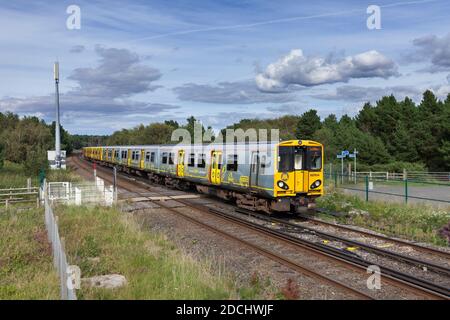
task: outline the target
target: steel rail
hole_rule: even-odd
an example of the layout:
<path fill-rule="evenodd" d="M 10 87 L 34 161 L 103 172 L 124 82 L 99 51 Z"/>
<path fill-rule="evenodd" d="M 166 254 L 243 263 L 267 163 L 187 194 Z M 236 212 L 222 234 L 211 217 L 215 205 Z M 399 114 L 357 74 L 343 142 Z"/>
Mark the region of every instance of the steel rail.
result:
<path fill-rule="evenodd" d="M 254 216 L 254 217 L 271 222 L 275 222 L 282 225 L 298 229 L 313 234 L 318 235 L 323 238 L 329 240 L 333 240 L 341 242 L 354 247 L 362 248 L 367 251 L 409 263 L 420 267 L 424 267 L 450 276 L 450 268 L 427 261 L 415 258 L 394 252 L 357 241 L 345 238 L 312 228 L 300 225 L 280 219 L 262 215 L 240 208 L 235 210 L 235 211 Z"/>
<path fill-rule="evenodd" d="M 321 220 L 309 216 L 302 215 L 298 216 L 309 221 L 316 223 L 336 228 L 344 230 L 361 234 L 367 236 L 394 243 L 402 245 L 409 246 L 420 251 L 435 254 L 450 260 L 450 253 L 440 250 L 433 248 L 428 247 L 414 243 L 399 239 L 377 234 L 370 232 L 362 230 L 357 229 L 349 226 L 346 226 Z M 314 209 L 320 213 L 328 213 L 330 212 L 323 209 Z"/>

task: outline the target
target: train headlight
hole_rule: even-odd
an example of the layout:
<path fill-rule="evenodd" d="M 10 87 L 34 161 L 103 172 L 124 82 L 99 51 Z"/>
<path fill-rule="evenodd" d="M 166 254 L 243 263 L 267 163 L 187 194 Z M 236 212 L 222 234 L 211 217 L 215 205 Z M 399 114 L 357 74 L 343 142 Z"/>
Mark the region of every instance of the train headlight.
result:
<path fill-rule="evenodd" d="M 284 181 L 280 180 L 277 182 L 277 186 L 282 189 L 287 190 L 289 189 L 289 187 Z"/>
<path fill-rule="evenodd" d="M 311 184 L 310 189 L 315 189 L 319 187 L 320 187 L 321 184 L 321 180 L 316 180 L 315 182 Z"/>

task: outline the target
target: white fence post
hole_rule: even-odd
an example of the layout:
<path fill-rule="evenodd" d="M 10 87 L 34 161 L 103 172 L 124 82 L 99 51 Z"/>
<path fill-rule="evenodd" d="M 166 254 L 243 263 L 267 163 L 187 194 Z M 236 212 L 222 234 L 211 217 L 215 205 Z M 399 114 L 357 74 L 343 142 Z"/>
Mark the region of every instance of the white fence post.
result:
<path fill-rule="evenodd" d="M 112 206 L 112 205 L 114 201 L 114 187 L 112 186 L 111 185 L 109 189 L 105 189 L 105 194 L 104 192 L 105 200 L 105 204 L 108 206 Z"/>
<path fill-rule="evenodd" d="M 82 203 L 82 196 L 81 189 L 80 189 L 77 187 L 75 187 L 75 205 L 80 206 Z"/>

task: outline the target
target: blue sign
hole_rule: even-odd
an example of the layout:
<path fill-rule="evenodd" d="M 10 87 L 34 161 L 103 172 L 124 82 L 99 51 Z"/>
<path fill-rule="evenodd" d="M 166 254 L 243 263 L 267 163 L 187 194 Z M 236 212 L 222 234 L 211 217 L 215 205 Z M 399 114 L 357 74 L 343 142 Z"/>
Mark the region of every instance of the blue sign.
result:
<path fill-rule="evenodd" d="M 345 158 L 345 156 L 341 155 L 337 155 L 337 158 L 340 159 Z"/>
<path fill-rule="evenodd" d="M 356 154 L 349 154 L 350 159 L 351 158 L 355 158 L 356 156 Z"/>
<path fill-rule="evenodd" d="M 344 156 L 344 157 L 349 155 L 350 154 L 349 151 L 345 150 L 346 151 L 342 151 L 342 156 Z"/>

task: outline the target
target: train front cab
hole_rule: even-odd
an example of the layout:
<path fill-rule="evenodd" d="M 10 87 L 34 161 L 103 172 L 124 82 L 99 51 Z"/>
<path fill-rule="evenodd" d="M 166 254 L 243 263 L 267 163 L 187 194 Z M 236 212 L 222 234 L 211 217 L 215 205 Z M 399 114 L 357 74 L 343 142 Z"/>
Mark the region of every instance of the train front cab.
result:
<path fill-rule="evenodd" d="M 289 197 L 292 206 L 296 209 L 306 205 L 312 209 L 315 205 L 314 199 L 323 195 L 323 183 L 324 179 L 323 170 L 323 147 L 320 143 L 312 141 L 291 140 L 283 142 L 278 145 L 278 158 L 277 165 L 274 176 L 274 193 L 275 197 Z"/>

